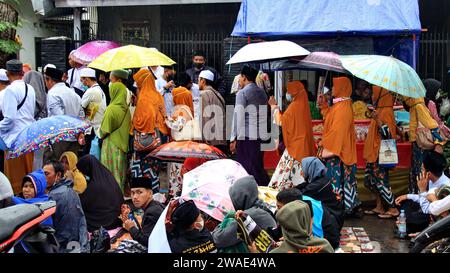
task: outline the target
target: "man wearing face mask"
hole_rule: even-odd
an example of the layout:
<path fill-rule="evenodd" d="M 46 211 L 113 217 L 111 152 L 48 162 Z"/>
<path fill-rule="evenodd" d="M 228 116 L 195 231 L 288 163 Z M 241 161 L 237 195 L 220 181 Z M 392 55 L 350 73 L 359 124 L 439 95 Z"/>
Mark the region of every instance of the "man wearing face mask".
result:
<path fill-rule="evenodd" d="M 226 90 L 226 85 L 224 80 L 222 76 L 213 68 L 206 65 L 206 55 L 202 51 L 196 50 L 198 51 L 194 51 L 192 58 L 193 67 L 186 70 L 186 72 L 191 78 L 193 83 L 199 84 L 199 76 L 202 71 L 207 70 L 211 71 L 214 75 L 214 82 L 213 86 L 221 95 L 225 99 L 228 94 L 228 90 Z"/>
<path fill-rule="evenodd" d="M 84 110 L 86 117 L 91 123 L 93 127 L 86 131 L 86 145 L 84 146 L 83 155 L 89 154 L 92 140 L 96 137 L 99 138 L 99 130 L 104 114 L 106 107 L 106 97 L 102 89 L 97 82 L 96 77 L 96 73 L 94 69 L 88 68 L 83 68 L 80 72 L 81 81 L 83 85 L 83 88 L 85 91 L 81 100 L 81 106 Z"/>
<path fill-rule="evenodd" d="M 198 209 L 193 201 L 189 200 L 176 207 L 171 216 L 171 221 L 174 226 L 169 243 L 171 249 L 173 253 L 216 253 L 217 251 L 216 247 L 213 241 L 212 235 L 204 228 L 204 221 Z"/>

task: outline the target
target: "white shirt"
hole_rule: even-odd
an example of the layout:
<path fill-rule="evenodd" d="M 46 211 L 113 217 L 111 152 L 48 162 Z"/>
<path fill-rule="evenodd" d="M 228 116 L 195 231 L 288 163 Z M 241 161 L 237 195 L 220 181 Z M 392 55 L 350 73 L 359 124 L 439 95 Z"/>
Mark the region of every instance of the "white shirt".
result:
<path fill-rule="evenodd" d="M 68 71 L 68 78 L 66 82 L 70 85 L 71 88 L 76 88 L 80 90 L 83 90 L 83 85 L 81 81 L 80 72 L 83 68 L 86 68 L 83 66 L 79 68 L 72 68 L 69 70 Z"/>
<path fill-rule="evenodd" d="M 2 111 L 2 107 L 3 99 L 5 91 L 6 90 L 2 90 L 1 92 L 0 90 L 0 113 Z"/>
<path fill-rule="evenodd" d="M 173 112 L 174 103 L 173 102 L 173 97 L 172 92 L 173 88 L 171 88 L 168 90 L 167 90 L 163 87 L 166 86 L 168 82 L 163 78 L 161 77 L 155 80 L 155 82 L 156 88 L 164 98 L 165 106 L 167 115 L 171 116 Z"/>
<path fill-rule="evenodd" d="M 435 182 L 429 181 L 428 192 L 425 192 L 418 195 L 414 194 L 408 194 L 408 199 L 412 200 L 420 204 L 423 213 L 427 214 L 431 213 L 430 212 L 429 208 L 431 204 L 427 198 L 427 194 L 435 193 L 435 190 L 439 188 L 444 185 L 450 185 L 450 179 L 443 174 L 442 174 L 440 178 Z"/>
<path fill-rule="evenodd" d="M 155 75 L 157 79 L 162 77 L 162 76 L 164 73 L 164 68 L 160 66 L 158 66 L 156 70 L 153 70 L 152 68 L 152 70 Z"/>
<path fill-rule="evenodd" d="M 201 101 L 200 90 L 198 84 L 193 83 L 193 84 L 190 91 L 191 91 L 193 99 L 194 114 L 194 118 L 198 120 L 199 123 L 201 119 Z"/>
<path fill-rule="evenodd" d="M 429 213 L 437 216 L 446 211 L 450 210 L 450 195 L 440 200 L 435 201 L 430 204 L 429 207 Z"/>
<path fill-rule="evenodd" d="M 34 115 L 36 103 L 35 98 L 35 90 L 31 85 L 27 84 L 28 90 L 27 98 L 21 108 L 17 112 L 17 107 L 23 100 L 25 96 L 25 84 L 23 80 L 16 80 L 0 93 L 3 93 L 2 111 L 4 118 L 0 123 L 0 136 L 3 140 L 9 149 L 16 138 L 24 128 L 35 122 Z"/>
<path fill-rule="evenodd" d="M 90 108 L 98 107 L 97 111 L 93 117 L 91 121 L 92 127 L 93 125 L 94 132 L 98 137 L 99 133 L 99 129 L 106 109 L 106 97 L 103 91 L 100 86 L 96 83 L 85 91 L 81 100 L 81 107 L 85 109 Z M 90 130 L 87 134 L 91 134 Z"/>
<path fill-rule="evenodd" d="M 61 82 L 54 85 L 48 92 L 47 99 L 48 117 L 59 115 L 84 116 L 82 113 L 81 103 L 81 99 L 75 92 L 75 91 L 69 88 L 62 82 Z"/>

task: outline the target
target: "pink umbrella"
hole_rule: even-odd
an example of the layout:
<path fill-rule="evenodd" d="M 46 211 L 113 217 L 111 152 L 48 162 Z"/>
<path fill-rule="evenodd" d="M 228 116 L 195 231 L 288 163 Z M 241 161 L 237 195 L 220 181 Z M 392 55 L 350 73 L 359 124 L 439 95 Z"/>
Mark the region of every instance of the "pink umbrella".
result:
<path fill-rule="evenodd" d="M 234 209 L 229 193 L 229 189 L 234 183 L 237 180 L 248 175 L 244 168 L 237 162 L 230 159 L 219 159 L 217 160 L 208 161 L 195 169 L 185 174 L 183 178 L 183 186 L 181 198 L 185 200 L 193 200 L 199 209 L 217 220 L 222 221 L 229 211 L 233 211 Z"/>
<path fill-rule="evenodd" d="M 87 43 L 76 49 L 72 55 L 73 60 L 84 65 L 88 65 L 90 63 L 99 56 L 105 52 L 111 49 L 113 49 L 119 47 L 120 45 L 114 42 L 108 41 L 102 41 L 98 40 L 100 41 L 92 41 Z"/>

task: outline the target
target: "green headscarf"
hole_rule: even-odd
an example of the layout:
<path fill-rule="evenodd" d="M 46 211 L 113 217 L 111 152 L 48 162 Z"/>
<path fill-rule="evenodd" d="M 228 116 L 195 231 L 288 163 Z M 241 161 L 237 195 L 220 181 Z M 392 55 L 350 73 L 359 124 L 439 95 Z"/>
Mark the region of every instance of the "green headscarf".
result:
<path fill-rule="evenodd" d="M 289 203 L 284 206 L 277 212 L 276 217 L 282 229 L 284 240 L 280 246 L 272 251 L 270 253 L 334 253 L 333 248 L 327 240 L 313 237 L 311 234 L 311 213 L 307 204 L 298 200 Z"/>
<path fill-rule="evenodd" d="M 124 152 L 128 152 L 129 135 L 131 120 L 131 115 L 127 103 L 127 90 L 124 84 L 117 82 L 111 84 L 109 88 L 110 95 L 111 101 L 109 105 L 106 109 L 100 130 L 100 134 L 103 139 L 105 135 L 108 139 L 110 137 L 113 144 L 117 146 L 120 150 Z"/>

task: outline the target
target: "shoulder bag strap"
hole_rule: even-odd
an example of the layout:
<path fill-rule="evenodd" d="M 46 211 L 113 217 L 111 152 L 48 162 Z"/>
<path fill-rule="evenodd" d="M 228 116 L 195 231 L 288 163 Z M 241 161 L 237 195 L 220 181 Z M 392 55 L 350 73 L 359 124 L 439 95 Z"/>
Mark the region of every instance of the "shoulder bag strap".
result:
<path fill-rule="evenodd" d="M 17 107 L 17 111 L 19 111 L 21 109 L 25 102 L 28 94 L 28 86 L 25 82 L 25 95 L 23 99 L 19 105 Z"/>

